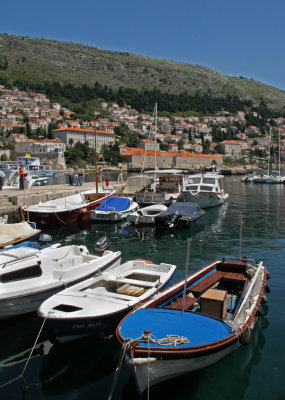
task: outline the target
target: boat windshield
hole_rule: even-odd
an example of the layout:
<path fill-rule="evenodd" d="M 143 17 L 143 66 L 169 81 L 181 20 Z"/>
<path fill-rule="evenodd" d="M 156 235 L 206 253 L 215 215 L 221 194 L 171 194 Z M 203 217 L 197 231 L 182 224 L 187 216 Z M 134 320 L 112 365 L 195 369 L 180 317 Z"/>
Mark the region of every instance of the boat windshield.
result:
<path fill-rule="evenodd" d="M 196 184 L 200 183 L 201 178 L 200 177 L 197 177 L 193 178 L 189 178 L 189 183 L 195 183 L 193 184 L 197 183 Z"/>
<path fill-rule="evenodd" d="M 202 183 L 207 184 L 214 184 L 216 183 L 216 179 L 214 178 L 205 177 L 202 179 Z"/>

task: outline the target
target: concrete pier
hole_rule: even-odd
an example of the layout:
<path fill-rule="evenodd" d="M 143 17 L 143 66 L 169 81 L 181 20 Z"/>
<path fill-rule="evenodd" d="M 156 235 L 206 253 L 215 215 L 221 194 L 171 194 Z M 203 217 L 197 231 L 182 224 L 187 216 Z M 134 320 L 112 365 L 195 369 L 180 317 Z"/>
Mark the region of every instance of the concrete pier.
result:
<path fill-rule="evenodd" d="M 50 200 L 71 195 L 80 192 L 92 189 L 96 187 L 94 182 L 86 182 L 81 186 L 71 186 L 67 184 L 55 185 L 33 186 L 24 190 L 14 189 L 3 189 L 0 193 L 0 216 L 8 215 L 14 219 L 16 219 L 18 215 L 18 207 L 24 205 L 31 205 Z M 115 182 L 110 182 L 109 186 L 114 188 L 117 194 L 121 195 L 123 190 L 124 184 L 119 184 Z"/>

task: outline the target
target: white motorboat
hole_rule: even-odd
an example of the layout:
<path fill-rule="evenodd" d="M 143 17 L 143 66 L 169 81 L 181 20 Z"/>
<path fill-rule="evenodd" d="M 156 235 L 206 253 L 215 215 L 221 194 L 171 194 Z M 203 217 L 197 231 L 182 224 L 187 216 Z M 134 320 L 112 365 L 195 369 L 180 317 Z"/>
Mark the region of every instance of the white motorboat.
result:
<path fill-rule="evenodd" d="M 105 250 L 102 256 L 90 254 L 85 246 L 70 245 L 56 248 L 50 247 L 22 259 L 14 259 L 14 261 L 7 261 L 0 265 L 0 319 L 7 318 L 35 311 L 43 301 L 57 292 L 70 285 L 79 282 L 92 276 L 100 271 L 111 268 L 119 264 L 121 259 L 121 253 Z M 23 251 L 19 247 L 18 252 Z"/>
<path fill-rule="evenodd" d="M 72 195 L 43 202 L 35 205 L 27 206 L 26 205 L 21 208 L 21 212 L 23 212 L 25 219 L 34 221 L 40 225 L 57 225 L 63 223 L 70 223 L 84 220 L 90 218 L 90 211 L 99 206 L 105 199 L 114 195 L 116 190 L 108 186 L 104 187 L 101 187 Z"/>
<path fill-rule="evenodd" d="M 17 244 L 29 240 L 33 240 L 37 238 L 40 234 L 42 230 L 36 229 L 35 224 L 23 221 L 19 223 L 0 223 L 0 249 L 7 246 Z"/>
<path fill-rule="evenodd" d="M 193 202 L 198 203 L 201 208 L 203 209 L 220 205 L 224 203 L 228 199 L 229 195 L 224 191 L 223 184 L 223 175 L 218 174 L 213 172 L 206 172 L 190 175 L 184 179 L 182 192 L 181 197 L 184 201 L 189 202 Z"/>
<path fill-rule="evenodd" d="M 166 206 L 162 204 L 156 204 L 141 208 L 134 212 L 128 215 L 127 220 L 129 222 L 132 224 L 137 225 L 154 224 L 155 222 L 155 218 L 163 212 L 167 210 L 167 206 Z"/>
<path fill-rule="evenodd" d="M 102 275 L 91 278 L 64 290 L 46 300 L 40 307 L 38 313 L 41 317 L 46 318 L 49 324 L 52 328 L 57 338 L 64 340 L 74 337 L 99 332 L 105 332 L 115 327 L 122 317 L 133 308 L 141 302 L 149 298 L 156 293 L 172 283 L 172 279 L 177 266 L 163 263 L 159 264 L 154 264 L 144 260 L 132 260 L 103 273 Z"/>
<path fill-rule="evenodd" d="M 106 199 L 94 210 L 90 211 L 90 215 L 92 220 L 96 222 L 117 222 L 126 219 L 129 214 L 136 211 L 139 207 L 137 203 L 128 197 L 111 197 Z"/>

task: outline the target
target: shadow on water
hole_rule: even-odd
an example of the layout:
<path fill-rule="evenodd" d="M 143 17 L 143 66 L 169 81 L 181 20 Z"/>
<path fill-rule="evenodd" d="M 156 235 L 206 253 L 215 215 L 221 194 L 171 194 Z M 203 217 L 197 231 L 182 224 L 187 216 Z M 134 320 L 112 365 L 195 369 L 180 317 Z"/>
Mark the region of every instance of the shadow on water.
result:
<path fill-rule="evenodd" d="M 43 357 L 40 373 L 40 377 L 41 389 L 44 394 L 51 396 L 67 393 L 78 389 L 82 387 L 96 382 L 113 373 L 118 364 L 120 349 L 117 339 L 113 336 L 104 339 L 100 339 L 92 334 L 91 336 L 65 343 L 57 343 L 52 346 L 48 354 Z"/>

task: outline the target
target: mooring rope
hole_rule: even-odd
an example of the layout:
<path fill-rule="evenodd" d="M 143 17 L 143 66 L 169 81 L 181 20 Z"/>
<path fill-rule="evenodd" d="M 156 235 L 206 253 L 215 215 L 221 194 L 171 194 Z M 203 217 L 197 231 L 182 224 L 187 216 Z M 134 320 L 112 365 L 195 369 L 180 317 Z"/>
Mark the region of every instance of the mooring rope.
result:
<path fill-rule="evenodd" d="M 187 337 L 176 335 L 166 335 L 166 338 L 157 339 L 156 337 L 149 332 L 144 332 L 143 335 L 135 339 L 127 338 L 122 346 L 121 353 L 118 365 L 116 369 L 114 377 L 111 388 L 110 394 L 107 400 L 111 400 L 118 378 L 121 367 L 127 351 L 133 342 L 141 341 L 148 342 L 148 361 L 150 358 L 150 342 L 157 343 L 163 346 L 171 346 L 171 345 L 175 346 L 186 343 L 190 343 Z M 149 360 L 148 363 L 148 390 L 147 399 L 149 400 Z"/>
<path fill-rule="evenodd" d="M 27 390 L 28 388 L 27 382 L 26 381 L 23 375 L 27 367 L 32 355 L 39 338 L 43 328 L 46 321 L 46 318 L 44 318 L 44 320 L 38 334 L 36 338 L 36 340 L 32 348 L 28 358 L 24 367 L 20 375 L 13 379 L 5 383 L 0 386 L 0 389 L 20 379 L 23 381 L 24 385 L 24 389 Z"/>
<path fill-rule="evenodd" d="M 127 350 L 131 344 L 132 343 L 142 338 L 140 337 L 136 339 L 126 339 L 122 346 L 121 353 L 119 360 L 118 366 L 117 366 L 112 384 L 110 394 L 108 398 L 108 400 L 111 400 L 113 394 L 118 378 L 121 367 Z"/>

